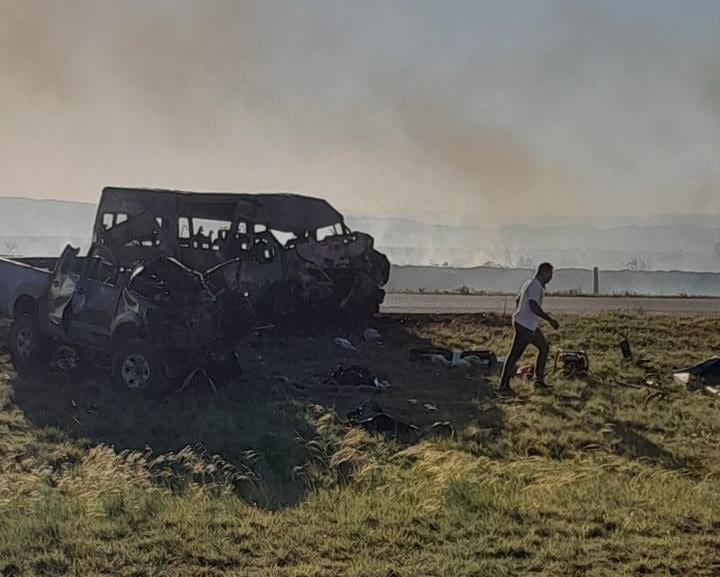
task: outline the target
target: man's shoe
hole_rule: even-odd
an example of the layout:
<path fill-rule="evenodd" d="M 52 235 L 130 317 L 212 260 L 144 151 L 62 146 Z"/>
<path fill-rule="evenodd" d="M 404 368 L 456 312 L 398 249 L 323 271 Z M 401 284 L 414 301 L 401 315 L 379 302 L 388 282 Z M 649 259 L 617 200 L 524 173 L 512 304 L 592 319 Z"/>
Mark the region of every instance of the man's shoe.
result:
<path fill-rule="evenodd" d="M 545 381 L 540 379 L 536 379 L 534 382 L 534 388 L 538 390 L 540 390 L 547 391 L 552 390 L 552 386 L 548 385 Z"/>
<path fill-rule="evenodd" d="M 517 393 L 509 386 L 502 386 L 496 390 L 496 396 L 504 398 L 513 398 L 517 396 Z"/>

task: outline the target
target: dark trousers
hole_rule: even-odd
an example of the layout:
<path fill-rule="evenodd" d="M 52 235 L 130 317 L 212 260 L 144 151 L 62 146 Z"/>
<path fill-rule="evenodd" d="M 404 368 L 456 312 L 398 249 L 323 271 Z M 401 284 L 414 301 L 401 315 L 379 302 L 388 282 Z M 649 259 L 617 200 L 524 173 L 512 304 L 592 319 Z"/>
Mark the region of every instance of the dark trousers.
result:
<path fill-rule="evenodd" d="M 535 369 L 535 379 L 542 381 L 544 378 L 546 364 L 549 351 L 549 345 L 542 331 L 538 328 L 533 332 L 513 322 L 514 336 L 510 351 L 505 361 L 500 381 L 500 386 L 505 387 L 509 386 L 511 380 L 515 373 L 517 363 L 522 356 L 530 343 L 538 349 L 538 354 Z"/>

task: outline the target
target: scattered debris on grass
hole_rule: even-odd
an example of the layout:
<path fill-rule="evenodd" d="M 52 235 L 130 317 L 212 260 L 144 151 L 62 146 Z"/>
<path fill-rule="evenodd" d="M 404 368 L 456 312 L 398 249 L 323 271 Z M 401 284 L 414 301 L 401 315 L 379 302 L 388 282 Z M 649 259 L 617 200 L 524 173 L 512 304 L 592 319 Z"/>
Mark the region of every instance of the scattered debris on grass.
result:
<path fill-rule="evenodd" d="M 355 409 L 347 413 L 347 417 L 348 421 L 352 422 L 364 417 L 382 412 L 382 410 L 378 402 L 373 399 L 368 399 L 363 402 Z"/>
<path fill-rule="evenodd" d="M 355 409 L 347 414 L 347 421 L 350 426 L 358 427 L 372 434 L 382 434 L 391 436 L 402 441 L 408 441 L 417 438 L 422 431 L 414 425 L 402 422 L 384 412 L 378 403 L 372 399 L 368 399 L 362 403 Z"/>
<path fill-rule="evenodd" d="M 345 350 L 352 351 L 357 351 L 357 347 L 348 339 L 343 337 L 335 337 L 333 342 L 336 346 Z"/>
<path fill-rule="evenodd" d="M 455 437 L 455 429 L 449 421 L 437 421 L 431 425 L 428 431 L 428 435 L 439 437 Z"/>
<path fill-rule="evenodd" d="M 421 434 L 421 430 L 414 425 L 402 422 L 385 413 L 380 412 L 373 416 L 358 421 L 352 424 L 361 428 L 371 434 L 383 434 L 391 436 L 402 442 L 407 442 L 416 439 Z"/>
<path fill-rule="evenodd" d="M 495 371 L 498 366 L 497 358 L 493 352 L 488 350 L 474 350 L 458 352 L 442 347 L 429 346 L 429 347 L 414 348 L 410 350 L 410 357 L 411 361 L 428 363 L 432 365 L 447 368 L 475 369 L 486 374 L 490 374 Z"/>
<path fill-rule="evenodd" d="M 560 367 L 562 376 L 567 379 L 572 379 L 587 376 L 589 372 L 589 358 L 585 350 L 574 351 L 561 349 L 556 352 L 553 372 L 557 372 L 559 366 Z"/>
<path fill-rule="evenodd" d="M 340 365 L 331 373 L 329 380 L 341 386 L 355 386 L 353 387 L 364 386 L 373 387 L 379 390 L 386 390 L 391 388 L 391 384 L 374 373 L 365 367 L 354 365 L 347 367 Z"/>
<path fill-rule="evenodd" d="M 691 367 L 678 370 L 673 373 L 674 378 L 679 382 L 687 386 L 689 390 L 698 390 L 702 389 L 709 393 L 717 395 L 720 394 L 720 356 L 713 356 Z"/>
<path fill-rule="evenodd" d="M 381 333 L 377 329 L 373 328 L 368 328 L 363 331 L 363 338 L 366 342 L 378 344 L 383 344 L 383 338 Z"/>
<path fill-rule="evenodd" d="M 632 360 L 633 357 L 631 345 L 626 335 L 622 335 L 622 339 L 619 344 L 622 356 L 624 360 Z"/>

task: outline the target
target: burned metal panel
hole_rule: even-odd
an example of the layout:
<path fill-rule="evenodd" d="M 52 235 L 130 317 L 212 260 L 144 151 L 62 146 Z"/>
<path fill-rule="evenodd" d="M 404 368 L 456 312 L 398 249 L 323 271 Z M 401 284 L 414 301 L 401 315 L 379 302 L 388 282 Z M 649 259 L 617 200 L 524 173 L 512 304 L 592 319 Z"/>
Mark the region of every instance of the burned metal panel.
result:
<path fill-rule="evenodd" d="M 44 305 L 49 331 L 54 337 L 66 337 L 66 327 L 64 326 L 65 312 L 67 308 L 71 304 L 78 280 L 80 276 L 75 269 L 77 256 L 79 249 L 67 245 L 61 255 L 51 276 L 50 283 Z"/>
<path fill-rule="evenodd" d="M 174 258 L 165 256 L 160 256 L 133 271 L 126 289 L 139 294 L 154 305 L 167 305 L 173 307 L 184 305 L 204 288 L 204 282 L 201 273 L 190 269 Z"/>
<path fill-rule="evenodd" d="M 335 301 L 340 310 L 346 313 L 364 315 L 376 312 L 385 295 L 381 287 L 385 285 L 389 277 L 390 266 L 386 257 L 374 249 L 372 237 L 363 233 L 352 233 L 328 237 L 320 241 L 309 239 L 296 243 L 295 249 L 300 257 L 322 269 L 333 281 Z"/>
<path fill-rule="evenodd" d="M 314 301 L 333 310 L 373 312 L 385 296 L 381 288 L 389 278 L 389 263 L 384 256 L 374 250 L 372 236 L 351 232 L 343 225 L 343 216 L 324 200 L 295 194 L 253 194 L 193 193 L 177 191 L 107 188 L 103 192 L 96 227 L 96 237 L 112 248 L 124 266 L 150 261 L 160 254 L 175 257 L 192 269 L 209 271 L 221 266 L 223 271 L 212 276 L 232 275 L 236 278 L 226 284 L 245 298 L 249 307 L 266 315 L 269 300 L 293 300 L 306 305 Z M 125 221 L 107 228 L 103 225 L 102 215 L 122 211 Z M 270 231 L 289 233 L 298 236 L 283 247 Z M 338 226 L 337 233 L 317 241 L 317 229 Z M 203 220 L 214 226 L 215 231 L 196 230 Z M 131 246 L 133 239 L 142 238 L 141 246 Z M 186 231 L 181 235 L 179 222 L 184 219 Z M 158 217 L 165 219 L 164 226 L 157 227 Z M 269 230 L 258 231 L 256 226 L 261 224 Z"/>
<path fill-rule="evenodd" d="M 223 308 L 223 301 L 218 298 L 202 274 L 187 267 L 175 259 L 161 256 L 134 272 L 127 286 L 124 297 L 122 314 L 131 319 L 143 318 L 143 332 L 161 355 L 171 378 L 182 378 L 194 370 L 213 372 L 210 366 L 225 360 L 231 350 L 232 342 L 227 327 L 238 319 L 229 316 Z"/>
<path fill-rule="evenodd" d="M 41 317 L 45 322 L 51 336 L 85 346 L 92 349 L 104 349 L 110 334 L 118 300 L 121 290 L 118 269 L 108 248 L 102 245 L 93 245 L 88 256 L 83 259 L 77 259 L 77 249 L 67 247 L 58 261 L 47 292 L 41 304 Z"/>
<path fill-rule="evenodd" d="M 309 238 L 297 243 L 296 250 L 301 257 L 322 267 L 346 267 L 364 256 L 372 247 L 372 239 L 366 235 L 358 234 L 329 236 L 321 241 Z"/>
<path fill-rule="evenodd" d="M 720 385 L 720 356 L 713 356 L 693 366 L 677 370 L 673 372 L 675 379 L 686 385 L 690 385 L 695 380 L 705 385 L 716 386 Z"/>
<path fill-rule="evenodd" d="M 283 193 L 284 194 L 259 194 L 251 196 L 262 206 L 264 222 L 270 228 L 302 235 L 306 231 L 314 231 L 318 229 L 335 225 L 343 222 L 343 216 L 326 201 L 322 199 L 300 195 Z"/>
<path fill-rule="evenodd" d="M 76 285 L 68 318 L 66 322 L 68 335 L 73 341 L 86 344 L 90 348 L 104 348 L 110 335 L 116 308 L 121 289 L 116 286 L 85 278 L 81 278 Z"/>
<path fill-rule="evenodd" d="M 141 194 L 137 191 L 108 189 L 104 189 L 99 204 L 93 231 L 93 242 L 108 245 L 115 254 L 118 261 L 125 266 L 136 261 L 149 260 L 156 254 L 173 254 L 176 235 L 175 201 L 172 195 L 159 192 L 151 194 Z M 157 220 L 162 220 L 162 226 Z"/>
<path fill-rule="evenodd" d="M 206 218 L 221 218 L 235 221 L 239 220 L 266 224 L 269 228 L 301 234 L 306 231 L 311 231 L 343 222 L 343 216 L 325 200 L 302 195 L 287 193 L 267 194 L 192 192 L 147 189 L 135 189 L 112 187 L 106 187 L 102 193 L 95 225 L 95 232 L 99 233 L 103 229 L 102 217 L 103 213 L 121 213 L 129 215 L 137 215 L 147 211 L 159 215 L 194 215 Z"/>
<path fill-rule="evenodd" d="M 46 270 L 33 267 L 15 260 L 0 257 L 0 315 L 10 318 L 13 316 L 15 304 L 19 297 L 26 295 L 37 301 L 44 295 L 48 288 L 50 273 Z"/>
<path fill-rule="evenodd" d="M 107 187 L 103 189 L 98 207 L 94 230 L 97 233 L 103 230 L 103 215 L 107 213 L 121 213 L 130 216 L 136 216 L 146 212 L 154 212 L 160 215 L 174 213 L 176 204 L 176 193 L 164 190 L 150 190 Z"/>
<path fill-rule="evenodd" d="M 262 217 L 262 207 L 252 198 L 246 198 L 253 195 L 233 194 L 220 195 L 212 193 L 184 193 L 178 195 L 176 207 L 178 216 L 185 216 L 208 219 L 223 220 L 234 223 L 239 221 L 246 222 L 259 222 Z"/>
<path fill-rule="evenodd" d="M 162 216 L 153 214 L 147 209 L 136 214 L 129 214 L 127 220 L 110 228 L 103 228 L 98 235 L 98 239 L 109 246 L 113 250 L 118 250 L 128 244 L 141 239 L 156 239 L 158 244 L 161 240 L 160 235 L 163 227 L 157 220 Z"/>
<path fill-rule="evenodd" d="M 280 255 L 276 255 L 273 259 L 265 262 L 260 262 L 252 257 L 240 258 L 225 262 L 209 270 L 206 274 L 206 278 L 213 291 L 224 297 L 225 306 L 243 316 L 248 315 L 262 318 L 268 315 L 267 307 L 272 305 L 273 288 L 286 282 L 286 275 Z"/>

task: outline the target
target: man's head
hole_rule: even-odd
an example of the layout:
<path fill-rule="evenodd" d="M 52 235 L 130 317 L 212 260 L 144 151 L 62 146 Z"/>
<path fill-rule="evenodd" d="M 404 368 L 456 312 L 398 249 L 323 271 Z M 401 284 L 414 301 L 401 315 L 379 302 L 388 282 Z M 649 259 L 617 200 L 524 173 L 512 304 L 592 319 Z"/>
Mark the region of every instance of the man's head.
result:
<path fill-rule="evenodd" d="M 547 285 L 552 279 L 553 275 L 553 266 L 548 262 L 544 262 L 538 266 L 536 275 L 537 277 L 543 285 Z"/>

